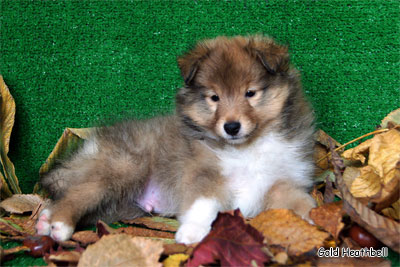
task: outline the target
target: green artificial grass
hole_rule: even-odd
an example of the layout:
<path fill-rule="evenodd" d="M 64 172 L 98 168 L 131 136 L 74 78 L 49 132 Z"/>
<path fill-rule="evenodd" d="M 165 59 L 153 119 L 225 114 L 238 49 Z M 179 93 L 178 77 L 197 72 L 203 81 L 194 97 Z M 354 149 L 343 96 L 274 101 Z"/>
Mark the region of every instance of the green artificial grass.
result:
<path fill-rule="evenodd" d="M 0 1 L 0 72 L 16 101 L 17 113 L 10 146 L 10 158 L 14 163 L 23 193 L 30 193 L 38 179 L 38 170 L 51 151 L 65 127 L 89 127 L 104 119 L 127 117 L 145 117 L 172 111 L 175 91 L 183 84 L 175 58 L 194 45 L 196 41 L 221 35 L 243 35 L 255 33 L 263 33 L 271 36 L 281 43 L 289 45 L 293 64 L 301 71 L 304 88 L 316 111 L 318 126 L 340 142 L 345 142 L 373 130 L 387 113 L 400 106 L 399 80 L 400 38 L 399 1 L 380 0 L 374 1 L 297 1 L 293 0 L 239 1 L 132 1 Z"/>
<path fill-rule="evenodd" d="M 16 123 L 11 142 L 10 156 L 15 165 L 23 192 L 30 192 L 38 178 L 38 170 L 52 149 L 65 127 L 88 127 L 103 119 L 118 116 L 148 116 L 172 110 L 175 92 L 182 82 L 175 59 L 199 40 L 220 35 L 234 35 L 254 33 L 268 34 L 284 44 L 289 44 L 293 63 L 302 71 L 304 89 L 315 107 L 319 126 L 342 143 L 372 130 L 388 112 L 399 107 L 399 1 L 165 1 L 158 1 L 1 1 L 0 71 L 17 103 Z"/>

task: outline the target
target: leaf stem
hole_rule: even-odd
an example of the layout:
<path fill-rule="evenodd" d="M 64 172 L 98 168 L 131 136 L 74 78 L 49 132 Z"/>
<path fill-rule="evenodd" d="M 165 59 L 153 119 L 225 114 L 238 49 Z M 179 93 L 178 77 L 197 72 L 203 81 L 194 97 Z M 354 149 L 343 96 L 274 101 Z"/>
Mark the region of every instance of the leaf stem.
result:
<path fill-rule="evenodd" d="M 353 143 L 368 136 L 377 134 L 385 132 L 391 130 L 387 128 L 383 129 L 376 130 L 374 131 L 363 135 L 344 144 L 333 150 L 336 152 L 340 150 L 348 145 Z M 324 156 L 319 159 L 318 159 L 316 163 L 318 163 L 326 158 L 331 156 L 331 151 Z M 400 125 L 397 125 L 393 128 L 398 128 Z"/>

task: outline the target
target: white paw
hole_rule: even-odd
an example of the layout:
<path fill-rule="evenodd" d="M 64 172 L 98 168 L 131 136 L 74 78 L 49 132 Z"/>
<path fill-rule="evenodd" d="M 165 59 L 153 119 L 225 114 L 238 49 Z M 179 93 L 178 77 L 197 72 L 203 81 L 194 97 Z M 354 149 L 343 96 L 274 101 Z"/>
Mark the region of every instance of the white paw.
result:
<path fill-rule="evenodd" d="M 74 228 L 68 225 L 63 222 L 53 222 L 51 225 L 51 233 L 50 235 L 54 240 L 59 241 L 64 241 L 69 240 L 73 233 L 74 229 Z"/>
<path fill-rule="evenodd" d="M 48 209 L 44 209 L 40 214 L 37 222 L 35 227 L 38 235 L 49 235 L 51 230 L 50 223 L 51 211 Z"/>
<path fill-rule="evenodd" d="M 190 244 L 194 243 L 199 242 L 208 234 L 211 228 L 210 226 L 204 226 L 199 224 L 193 223 L 183 223 L 179 228 L 176 234 L 175 238 L 178 244 L 179 243 Z"/>

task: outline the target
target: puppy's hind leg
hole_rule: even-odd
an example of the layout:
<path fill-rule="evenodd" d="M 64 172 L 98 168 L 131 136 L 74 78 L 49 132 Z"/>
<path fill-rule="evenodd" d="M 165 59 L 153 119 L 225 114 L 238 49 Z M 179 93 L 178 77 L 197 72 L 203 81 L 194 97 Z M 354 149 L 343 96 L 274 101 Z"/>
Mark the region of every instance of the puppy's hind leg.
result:
<path fill-rule="evenodd" d="M 55 201 L 49 209 L 45 209 L 40 215 L 36 227 L 38 234 L 49 235 L 54 239 L 60 241 L 64 241 L 69 239 L 73 232 L 77 223 L 86 212 L 97 207 L 106 196 L 107 192 L 98 183 L 92 182 L 86 183 L 70 187 L 61 199 Z"/>
<path fill-rule="evenodd" d="M 105 217 L 114 220 L 120 219 L 121 212 L 115 208 L 117 203 L 126 201 L 135 205 L 135 199 L 143 189 L 147 177 L 149 172 L 149 158 L 144 155 L 140 156 L 127 153 L 121 153 L 111 156 L 108 154 L 100 154 L 95 158 L 86 161 L 82 161 L 83 166 L 76 165 L 76 173 L 75 182 L 70 184 L 62 194 L 61 197 L 57 198 L 50 207 L 42 212 L 36 225 L 37 233 L 43 235 L 49 235 L 58 240 L 65 240 L 69 239 L 73 232 L 77 223 L 86 215 L 94 215 L 91 221 Z M 126 212 L 133 212 L 139 210 L 136 208 Z"/>

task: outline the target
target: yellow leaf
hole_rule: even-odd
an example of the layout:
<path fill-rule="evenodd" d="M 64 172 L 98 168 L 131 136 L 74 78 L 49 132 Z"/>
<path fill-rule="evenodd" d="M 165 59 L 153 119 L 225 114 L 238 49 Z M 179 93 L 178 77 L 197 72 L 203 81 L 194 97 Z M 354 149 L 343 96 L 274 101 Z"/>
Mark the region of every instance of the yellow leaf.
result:
<path fill-rule="evenodd" d="M 368 164 L 376 174 L 381 178 L 381 182 L 385 184 L 389 182 L 394 177 L 394 173 L 392 173 L 395 168 L 397 163 L 400 159 L 400 132 L 396 129 L 392 129 L 386 132 L 376 135 L 372 138 L 362 143 L 358 146 L 354 148 L 345 151 L 342 155 L 345 158 L 351 160 L 358 160 L 365 164 L 366 160 L 366 156 L 368 153 Z"/>
<path fill-rule="evenodd" d="M 400 133 L 397 129 L 393 129 L 385 133 L 381 134 L 375 136 L 369 150 L 369 158 L 368 163 L 380 177 L 383 177 L 396 167 L 397 162 L 400 160 Z M 390 181 L 389 179 L 385 179 L 384 184 Z"/>
<path fill-rule="evenodd" d="M 163 262 L 163 266 L 166 267 L 178 267 L 189 258 L 189 255 L 184 254 L 180 253 L 182 254 L 177 254 L 171 255 L 166 259 Z"/>
<path fill-rule="evenodd" d="M 366 197 L 370 197 L 375 195 L 379 193 L 381 189 L 381 185 L 380 178 L 373 170 L 370 166 L 364 166 L 366 167 L 359 168 L 360 172 L 360 176 L 354 179 L 354 180 L 351 186 L 350 191 L 353 195 L 355 197 L 359 198 Z"/>
<path fill-rule="evenodd" d="M 0 83 L 1 105 L 0 110 L 1 118 L 0 116 L 1 130 L 1 136 L 3 147 L 6 155 L 9 151 L 9 146 L 10 138 L 15 119 L 15 102 L 8 89 L 4 81 L 2 76 L 0 76 Z"/>
<path fill-rule="evenodd" d="M 345 159 L 356 161 L 360 161 L 364 164 L 366 160 L 366 158 L 364 154 L 367 153 L 368 150 L 371 144 L 373 139 L 370 139 L 362 143 L 356 147 L 351 149 L 346 150 L 342 155 Z"/>
<path fill-rule="evenodd" d="M 3 167 L 5 179 L 2 179 L 3 186 L 3 192 L 7 193 L 9 190 L 7 184 L 5 181 L 6 179 L 13 193 L 20 194 L 22 193 L 20 188 L 13 164 L 10 160 L 7 155 L 9 151 L 9 146 L 10 138 L 15 119 L 15 102 L 6 85 L 4 81 L 2 76 L 0 76 L 0 155 L 1 163 Z"/>

